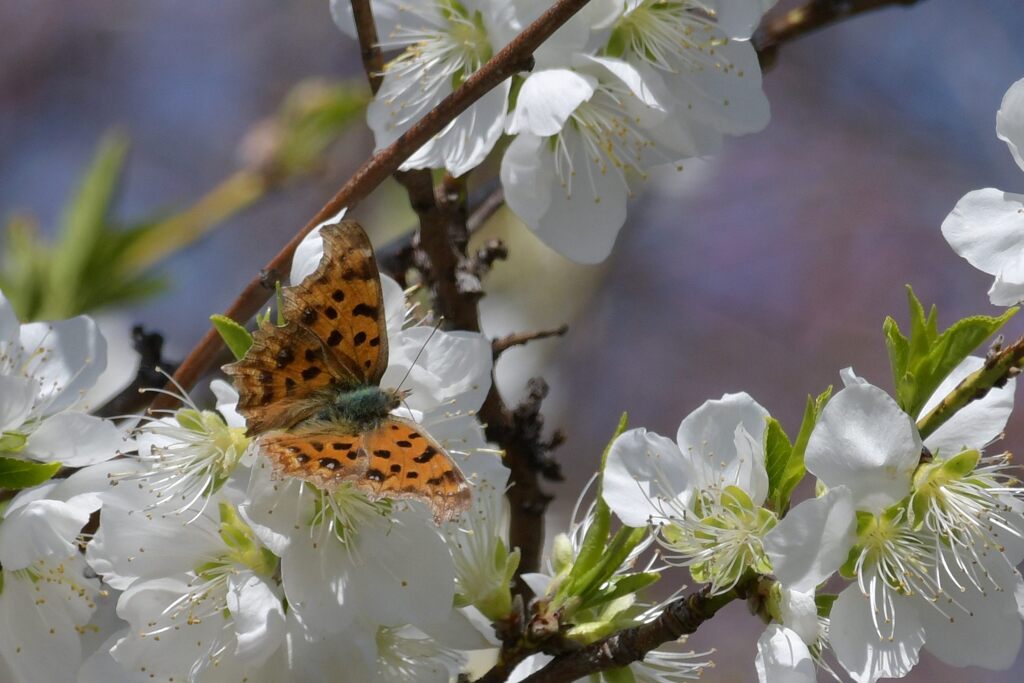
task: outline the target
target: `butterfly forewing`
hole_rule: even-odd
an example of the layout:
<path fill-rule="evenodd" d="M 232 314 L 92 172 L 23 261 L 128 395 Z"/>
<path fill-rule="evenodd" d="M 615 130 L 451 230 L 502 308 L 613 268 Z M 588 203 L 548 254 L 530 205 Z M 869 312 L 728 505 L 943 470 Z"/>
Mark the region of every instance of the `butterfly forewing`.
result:
<path fill-rule="evenodd" d="M 369 456 L 368 466 L 358 486 L 377 499 L 382 497 L 420 500 L 430 505 L 436 519 L 452 519 L 467 509 L 470 502 L 469 484 L 446 450 L 416 423 L 392 416 L 384 420 L 376 430 L 363 435 L 363 449 Z"/>
<path fill-rule="evenodd" d="M 312 333 L 293 323 L 280 327 L 267 322 L 254 332 L 252 345 L 242 360 L 224 367 L 225 372 L 232 377 L 239 392 L 238 411 L 246 418 L 247 434 L 253 435 L 272 429 L 288 428 L 313 415 L 321 402 L 320 396 L 337 385 L 340 369 L 331 365 L 320 340 Z"/>
<path fill-rule="evenodd" d="M 318 428 L 302 429 L 292 432 L 275 432 L 264 435 L 260 441 L 263 453 L 269 458 L 276 474 L 302 479 L 330 492 L 343 482 L 362 480 L 368 467 L 368 457 L 361 447 L 359 434 L 346 434 L 333 425 L 327 431 L 321 424 Z"/>
<path fill-rule="evenodd" d="M 310 330 L 323 342 L 326 352 L 339 367 L 343 367 L 349 386 L 379 384 L 388 362 L 386 325 L 381 284 L 371 244 L 358 223 L 345 221 L 336 225 L 327 225 L 321 229 L 325 255 L 316 270 L 299 284 L 283 290 L 283 314 L 286 320 L 293 321 Z"/>

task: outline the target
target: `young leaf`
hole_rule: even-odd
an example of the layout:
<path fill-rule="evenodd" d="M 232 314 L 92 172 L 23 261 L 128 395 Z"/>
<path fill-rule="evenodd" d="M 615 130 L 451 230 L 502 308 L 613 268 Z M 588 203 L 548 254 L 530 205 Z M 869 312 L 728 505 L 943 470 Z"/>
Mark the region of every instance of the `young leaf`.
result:
<path fill-rule="evenodd" d="M 783 511 L 788 503 L 788 497 L 782 496 L 782 487 L 791 458 L 793 450 L 792 444 L 779 422 L 773 418 L 769 418 L 765 434 L 765 446 L 766 466 L 769 482 L 768 500 L 775 511 Z"/>
<path fill-rule="evenodd" d="M 917 416 L 931 395 L 952 370 L 989 337 L 1001 328 L 1016 312 L 1017 308 L 1011 308 L 999 317 L 973 316 L 958 321 L 940 334 L 938 330 L 936 307 L 932 307 L 926 317 L 922 304 L 908 285 L 907 289 L 910 312 L 910 338 L 905 337 L 892 317 L 886 319 L 883 328 L 889 353 L 896 398 L 902 409 L 912 416 Z"/>
<path fill-rule="evenodd" d="M 0 489 L 9 489 L 13 490 L 31 487 L 41 484 L 51 479 L 61 467 L 61 463 L 40 463 L 24 460 L 0 457 Z"/>
<path fill-rule="evenodd" d="M 253 343 L 253 339 L 250 333 L 241 325 L 227 317 L 216 313 L 210 317 L 211 322 L 235 357 L 241 360 Z"/>

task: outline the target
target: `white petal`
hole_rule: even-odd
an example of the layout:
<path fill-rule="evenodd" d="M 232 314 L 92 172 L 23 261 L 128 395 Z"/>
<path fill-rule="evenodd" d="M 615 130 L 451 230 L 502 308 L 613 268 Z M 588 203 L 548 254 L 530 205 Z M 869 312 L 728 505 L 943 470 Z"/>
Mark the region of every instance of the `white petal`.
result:
<path fill-rule="evenodd" d="M 128 630 L 124 629 L 108 637 L 96 651 L 86 658 L 78 672 L 76 683 L 149 683 L 153 680 L 144 672 L 130 671 L 123 667 L 111 656 L 110 651 L 115 644 L 129 635 Z"/>
<path fill-rule="evenodd" d="M 419 627 L 425 634 L 445 647 L 457 650 L 477 650 L 490 648 L 492 644 L 477 627 L 474 622 L 477 616 L 482 617 L 473 607 L 464 609 L 450 609 L 444 619 L 434 623 L 424 624 Z M 489 630 L 493 639 L 493 626 Z M 476 614 L 469 614 L 472 610 Z"/>
<path fill-rule="evenodd" d="M 7 513 L 0 527 L 0 565 L 6 571 L 26 568 L 42 558 L 57 561 L 76 556 L 78 550 L 76 541 L 79 533 L 89 519 L 89 513 L 61 501 L 51 500 L 36 500 Z"/>
<path fill-rule="evenodd" d="M 798 635 L 791 630 L 775 624 L 769 624 L 758 641 L 755 665 L 760 683 L 813 683 L 816 679 L 814 663 L 808 648 Z"/>
<path fill-rule="evenodd" d="M 599 65 L 608 71 L 626 85 L 635 97 L 647 106 L 660 111 L 667 111 L 669 107 L 670 97 L 664 83 L 656 71 L 650 68 L 642 68 L 646 65 L 633 64 L 619 59 L 586 55 L 584 57 L 588 62 Z"/>
<path fill-rule="evenodd" d="M 455 591 L 453 560 L 445 542 L 432 523 L 411 511 L 396 513 L 389 529 L 362 531 L 357 539 L 361 561 L 353 567 L 352 590 L 364 616 L 377 623 L 389 626 L 405 624 L 419 625 L 435 623 L 446 616 L 453 606 Z"/>
<path fill-rule="evenodd" d="M 924 441 L 924 445 L 934 454 L 950 457 L 966 449 L 982 449 L 1002 434 L 1013 408 L 1015 379 L 1010 379 L 1004 387 L 991 389 L 984 397 L 971 402 L 955 414 Z M 921 410 L 921 416 L 926 415 L 964 379 L 972 373 L 982 368 L 985 359 L 972 356 L 963 360 L 939 386 Z"/>
<path fill-rule="evenodd" d="M 230 384 L 220 379 L 215 379 L 210 384 L 210 389 L 216 398 L 216 409 L 224 419 L 226 424 L 231 427 L 245 427 L 245 420 L 237 411 L 237 404 L 239 399 L 239 395 L 236 389 Z"/>
<path fill-rule="evenodd" d="M 677 443 L 682 454 L 691 464 L 697 487 L 718 489 L 731 484 L 748 492 L 755 505 L 760 505 L 767 495 L 768 483 L 765 467 L 763 440 L 769 413 L 746 393 L 725 394 L 720 400 L 709 400 L 683 420 L 677 432 Z"/>
<path fill-rule="evenodd" d="M 112 313 L 104 313 L 97 316 L 96 321 L 108 345 L 107 354 L 107 367 L 85 394 L 82 399 L 81 409 L 89 411 L 104 405 L 131 384 L 137 376 L 141 358 L 133 343 L 133 321 L 125 315 Z"/>
<path fill-rule="evenodd" d="M 543 669 L 554 657 L 544 654 L 537 654 L 529 657 L 517 665 L 509 676 L 507 683 L 519 683 L 524 680 L 529 676 Z"/>
<path fill-rule="evenodd" d="M 951 597 L 971 613 L 966 613 L 951 605 L 942 605 L 948 616 L 941 613 L 931 604 L 922 603 L 919 610 L 927 639 L 925 648 L 943 662 L 956 667 L 977 666 L 993 670 L 1007 670 L 1014 664 L 1022 642 L 1022 624 L 1015 600 L 1009 600 L 1005 592 L 993 591 L 984 594 L 971 586 L 964 592 L 955 592 Z"/>
<path fill-rule="evenodd" d="M 1 290 L 0 293 L 0 348 L 6 345 L 13 346 L 20 343 L 19 338 L 20 323 L 9 301 Z"/>
<path fill-rule="evenodd" d="M 323 256 L 323 242 L 320 233 L 321 228 L 326 225 L 340 223 L 347 212 L 347 208 L 342 208 L 339 213 L 323 222 L 306 235 L 297 247 L 292 260 L 292 266 L 289 278 L 292 285 L 298 284 L 306 277 L 316 270 Z"/>
<path fill-rule="evenodd" d="M 848 367 L 840 370 L 840 376 L 845 388 L 856 384 L 868 384 L 867 380 L 862 378 L 856 374 L 852 367 Z"/>
<path fill-rule="evenodd" d="M 923 446 L 914 423 L 884 391 L 868 384 L 858 384 L 847 387 L 835 395 L 825 407 L 809 439 L 805 459 L 807 468 L 829 487 L 847 486 L 852 493 L 855 507 L 860 510 L 879 511 L 903 499 L 909 492 L 911 476 L 918 463 Z"/>
<path fill-rule="evenodd" d="M 809 646 L 815 645 L 818 641 L 822 631 L 818 616 L 814 590 L 803 592 L 782 588 L 780 598 L 781 623 L 789 630 L 794 632 Z"/>
<path fill-rule="evenodd" d="M 43 414 L 53 414 L 69 407 L 79 401 L 105 370 L 107 362 L 106 342 L 94 321 L 85 315 L 66 320 L 25 324 L 20 329 L 21 344 L 27 354 L 35 354 L 34 359 L 30 364 L 29 372 L 39 385 L 38 395 L 47 399 Z"/>
<path fill-rule="evenodd" d="M 774 574 L 783 585 L 798 591 L 810 591 L 834 573 L 845 561 L 856 539 L 856 519 L 850 490 L 841 486 L 829 490 L 823 497 L 805 501 L 796 506 L 765 536 L 764 547 L 773 565 Z"/>
<path fill-rule="evenodd" d="M 997 114 L 996 127 L 998 137 L 1006 142 L 1014 158 L 1019 166 L 1024 170 L 1024 78 L 1013 84 L 1005 94 Z"/>
<path fill-rule="evenodd" d="M 1012 306 L 1024 300 L 1024 282 L 1017 282 L 1007 281 L 1002 274 L 997 274 L 994 281 L 988 292 L 989 298 L 991 303 L 996 306 Z"/>
<path fill-rule="evenodd" d="M 855 583 L 843 590 L 833 605 L 830 617 L 831 642 L 838 661 L 857 683 L 873 683 L 881 678 L 899 678 L 905 676 L 918 662 L 920 649 L 925 641 L 925 632 L 912 599 L 895 597 L 896 613 L 893 639 L 880 638 L 873 624 L 870 603 Z"/>
<path fill-rule="evenodd" d="M 953 249 L 975 267 L 987 273 L 1000 276 L 1002 281 L 1014 285 L 1024 284 L 1024 195 L 1006 193 L 991 187 L 967 193 L 942 223 L 942 234 Z"/>
<path fill-rule="evenodd" d="M 671 440 L 641 428 L 626 431 L 614 441 L 609 452 L 603 475 L 602 498 L 625 525 L 635 527 L 643 527 L 664 515 L 665 502 L 675 500 L 683 507 L 687 506 L 692 495 L 693 475 L 678 448 Z"/>
<path fill-rule="evenodd" d="M 227 596 L 227 605 L 234 618 L 234 626 L 238 642 L 236 654 L 246 660 L 247 666 L 255 667 L 260 665 L 275 651 L 282 641 L 285 630 L 285 616 L 282 603 L 274 588 L 262 578 L 254 574 L 243 573 L 229 577 L 229 588 Z"/>
<path fill-rule="evenodd" d="M 569 117 L 578 106 L 592 97 L 596 87 L 596 78 L 567 69 L 549 69 L 532 73 L 524 82 L 517 97 L 516 107 L 510 118 L 507 130 L 509 134 L 528 133 L 543 137 L 551 136 L 561 132 Z"/>
<path fill-rule="evenodd" d="M 402 331 L 405 322 L 406 306 L 405 294 L 400 285 L 391 277 L 382 273 L 380 277 L 382 288 L 382 296 L 385 312 L 387 330 L 389 341 L 394 338 Z"/>
<path fill-rule="evenodd" d="M 23 423 L 31 412 L 35 395 L 35 386 L 29 379 L 10 375 L 0 375 L 0 433 L 7 431 L 16 431 Z"/>
<path fill-rule="evenodd" d="M 195 517 L 195 512 L 187 511 L 182 514 L 166 514 L 159 508 L 148 512 L 107 497 L 102 514 L 102 523 L 87 548 L 87 558 L 91 566 L 113 587 L 123 590 L 139 579 L 152 579 L 189 572 L 223 551 L 223 543 L 218 534 L 218 524 L 206 515 Z M 116 488 L 133 487 L 130 482 L 124 482 Z"/>
<path fill-rule="evenodd" d="M 508 97 L 511 87 L 511 81 L 507 80 L 486 94 L 451 122 L 439 133 L 402 164 L 402 169 L 434 168 L 444 168 L 455 177 L 461 176 L 484 161 L 502 134 L 508 105 Z"/>
<path fill-rule="evenodd" d="M 37 581 L 5 571 L 3 590 L 0 594 L 0 656 L 14 674 L 16 683 L 59 682 L 73 681 L 83 656 L 78 629 L 87 626 L 93 608 L 89 590 L 80 592 L 71 583 L 71 575 L 64 581 L 52 581 L 47 576 Z"/>
<path fill-rule="evenodd" d="M 561 162 L 573 171 L 564 184 L 555 172 L 554 152 L 542 143 L 537 149 L 537 158 L 530 162 L 518 161 L 520 172 L 532 163 L 537 168 L 534 183 L 551 182 L 550 201 L 545 201 L 545 195 L 524 195 L 521 187 L 509 194 L 506 184 L 506 203 L 547 245 L 573 261 L 586 264 L 600 263 L 607 258 L 626 219 L 629 187 L 620 170 L 603 159 L 593 159 L 580 133 L 568 127 L 562 136 L 566 158 Z M 531 205 L 547 206 L 534 221 L 529 218 L 539 211 Z M 506 167 L 503 160 L 502 175 L 503 185 L 506 177 Z M 506 160 L 512 151 L 513 144 L 506 153 Z"/>
<path fill-rule="evenodd" d="M 545 596 L 549 587 L 552 582 L 552 577 L 548 575 L 540 573 L 529 572 L 521 575 L 522 580 L 531 590 L 537 596 Z"/>
<path fill-rule="evenodd" d="M 479 333 L 461 332 L 446 332 L 423 326 L 416 326 L 403 331 L 396 339 L 397 345 L 389 350 L 390 358 L 388 368 L 381 382 L 382 386 L 396 386 L 404 380 L 403 387 L 412 391 L 407 404 L 416 410 L 429 411 L 444 405 L 449 412 L 474 411 L 480 407 L 489 390 L 493 356 L 489 341 Z"/>
<path fill-rule="evenodd" d="M 712 0 L 709 6 L 714 10 L 717 24 L 730 38 L 749 38 L 758 25 L 764 13 L 776 4 L 777 0 Z"/>
<path fill-rule="evenodd" d="M 285 557 L 292 539 L 304 535 L 308 537 L 308 524 L 314 509 L 314 495 L 296 479 L 275 480 L 271 466 L 265 457 L 260 457 L 253 466 L 250 477 L 248 501 L 239 505 L 239 512 L 252 529 L 261 543 L 279 557 Z"/>
<path fill-rule="evenodd" d="M 127 439 L 112 422 L 95 416 L 77 412 L 65 412 L 47 417 L 28 438 L 25 451 L 26 456 L 42 462 L 60 462 L 69 467 L 82 467 L 110 460 L 127 447 Z"/>
<path fill-rule="evenodd" d="M 677 101 L 676 114 L 698 120 L 725 134 L 738 135 L 760 132 L 770 122 L 770 106 L 762 86 L 762 78 L 756 52 L 749 42 L 731 41 L 714 47 L 716 66 L 694 69 L 684 63 L 673 73 L 665 73 L 666 85 Z"/>
<path fill-rule="evenodd" d="M 555 168 L 545 139 L 529 134 L 521 134 L 514 138 L 503 156 L 500 173 L 507 205 L 528 225 L 536 225 L 548 209 L 552 200 L 553 190 L 558 184 Z"/>
<path fill-rule="evenodd" d="M 352 603 L 359 588 L 353 585 L 351 576 L 354 563 L 350 553 L 345 552 L 340 543 L 328 533 L 318 535 L 318 539 L 310 538 L 309 526 L 303 526 L 301 533 L 296 534 L 282 558 L 281 569 L 285 594 L 288 600 L 289 608 L 306 629 L 317 633 L 334 634 L 348 627 L 359 614 Z"/>

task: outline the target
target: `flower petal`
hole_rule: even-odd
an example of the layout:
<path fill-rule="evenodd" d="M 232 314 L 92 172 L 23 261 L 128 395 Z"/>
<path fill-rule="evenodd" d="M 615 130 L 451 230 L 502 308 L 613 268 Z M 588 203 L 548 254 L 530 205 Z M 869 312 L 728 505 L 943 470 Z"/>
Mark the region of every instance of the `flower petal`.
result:
<path fill-rule="evenodd" d="M 816 586 L 834 573 L 843 564 L 856 539 L 856 521 L 852 495 L 846 487 L 838 486 L 819 498 L 805 501 L 796 506 L 764 537 L 765 550 L 772 562 L 775 575 L 783 585 L 797 591 L 813 591 Z"/>
<path fill-rule="evenodd" d="M 769 413 L 746 393 L 725 394 L 721 399 L 707 401 L 683 420 L 677 432 L 677 441 L 679 449 L 690 463 L 695 478 L 694 486 L 703 489 L 718 489 L 733 484 L 748 493 L 755 505 L 761 505 L 768 493 L 768 479 L 765 467 L 763 439 Z"/>
<path fill-rule="evenodd" d="M 1014 158 L 1019 166 L 1024 170 L 1024 78 L 1013 84 L 1005 94 L 997 114 L 996 127 L 998 137 L 1006 142 Z"/>
<path fill-rule="evenodd" d="M 246 660 L 247 666 L 254 667 L 258 666 L 274 653 L 284 638 L 285 630 L 285 615 L 281 600 L 272 586 L 262 578 L 254 574 L 244 572 L 228 578 L 227 606 L 234 618 L 234 627 L 238 641 L 236 653 L 238 657 Z"/>
<path fill-rule="evenodd" d="M 1011 285 L 1024 284 L 1024 195 L 1005 193 L 991 187 L 967 193 L 942 223 L 942 234 L 956 253 L 980 270 L 989 274 L 998 276 L 1002 282 Z M 997 302 L 993 297 L 993 304 L 1006 305 L 1001 301 Z"/>
<path fill-rule="evenodd" d="M 816 679 L 814 663 L 808 648 L 801 638 L 794 631 L 776 624 L 769 624 L 758 641 L 755 665 L 760 683 L 814 683 Z"/>
<path fill-rule="evenodd" d="M 528 133 L 542 137 L 555 135 L 562 131 L 570 116 L 580 104 L 589 100 L 594 94 L 597 82 L 595 78 L 569 69 L 550 69 L 535 72 L 526 78 L 517 97 L 516 107 L 509 120 L 507 132 L 511 134 Z"/>
<path fill-rule="evenodd" d="M 12 346 L 19 343 L 19 336 L 20 324 L 12 306 L 1 290 L 0 293 L 0 350 L 5 346 Z"/>
<path fill-rule="evenodd" d="M 35 396 L 35 385 L 29 380 L 25 378 L 11 375 L 0 375 L 0 433 L 7 431 L 17 431 L 29 416 L 31 412 Z"/>
<path fill-rule="evenodd" d="M 29 437 L 25 449 L 25 456 L 43 462 L 59 462 L 71 467 L 82 467 L 108 461 L 127 448 L 128 441 L 123 433 L 110 421 L 94 416 L 77 412 L 64 412 L 47 417 Z"/>
<path fill-rule="evenodd" d="M 8 512 L 0 525 L 0 566 L 6 571 L 24 569 L 42 559 L 57 561 L 76 556 L 78 552 L 77 539 L 80 531 L 89 519 L 89 513 L 77 507 L 61 501 L 44 499 L 35 500 Z"/>
<path fill-rule="evenodd" d="M 967 449 L 982 449 L 1001 435 L 1012 412 L 1016 379 L 1012 378 L 1002 387 L 990 389 L 982 398 L 972 401 L 954 415 L 927 438 L 923 443 L 933 454 L 949 457 Z M 921 416 L 926 415 L 964 379 L 984 366 L 984 358 L 971 356 L 963 360 L 939 386 L 921 410 Z"/>
<path fill-rule="evenodd" d="M 803 592 L 785 588 L 781 589 L 780 603 L 781 621 L 786 628 L 794 632 L 809 646 L 815 645 L 818 641 L 822 630 L 818 616 L 814 590 Z"/>
<path fill-rule="evenodd" d="M 919 461 L 923 446 L 913 420 L 882 390 L 869 384 L 857 384 L 845 388 L 834 396 L 825 407 L 809 439 L 805 459 L 807 468 L 829 487 L 847 486 L 852 493 L 855 507 L 860 510 L 879 511 L 901 500 L 909 493 L 911 476 Z"/>
<path fill-rule="evenodd" d="M 445 405 L 448 412 L 475 411 L 481 406 L 490 386 L 493 357 L 489 341 L 478 333 L 460 332 L 446 332 L 425 326 L 416 326 L 403 331 L 395 339 L 396 344 L 389 351 L 390 358 L 388 368 L 381 382 L 382 386 L 402 386 L 412 391 L 407 404 L 416 410 L 429 411 Z"/>
<path fill-rule="evenodd" d="M 859 586 L 855 583 L 843 590 L 833 605 L 830 617 L 830 631 L 833 635 L 831 642 L 838 661 L 857 683 L 873 683 L 881 678 L 899 678 L 905 676 L 919 661 L 919 652 L 925 641 L 925 631 L 917 612 L 913 599 L 895 596 L 894 601 L 896 611 L 893 639 L 880 638 L 873 623 L 870 601 L 861 592 Z"/>
<path fill-rule="evenodd" d="M 321 228 L 326 225 L 340 223 L 343 219 L 347 212 L 347 208 L 342 208 L 339 213 L 320 224 L 304 237 L 293 254 L 289 280 L 292 285 L 300 283 L 303 279 L 316 270 L 323 256 L 323 242 L 320 233 Z"/>
<path fill-rule="evenodd" d="M 38 397 L 47 399 L 43 414 L 50 415 L 70 407 L 79 401 L 105 370 L 107 363 L 106 342 L 94 321 L 85 315 L 66 320 L 25 324 L 20 327 L 20 341 L 25 353 L 34 356 L 27 371 L 39 385 Z"/>
<path fill-rule="evenodd" d="M 676 500 L 680 507 L 687 507 L 692 496 L 693 474 L 678 448 L 671 440 L 641 428 L 627 431 L 615 439 L 609 451 L 602 482 L 602 498 L 625 525 L 633 527 L 643 527 L 664 516 L 665 503 Z"/>

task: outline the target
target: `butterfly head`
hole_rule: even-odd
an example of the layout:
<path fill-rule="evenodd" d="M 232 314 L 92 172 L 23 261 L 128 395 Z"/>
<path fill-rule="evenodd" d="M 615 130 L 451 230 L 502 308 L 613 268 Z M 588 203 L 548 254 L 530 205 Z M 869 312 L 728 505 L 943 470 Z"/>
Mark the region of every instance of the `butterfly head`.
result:
<path fill-rule="evenodd" d="M 388 412 L 397 409 L 412 392 L 408 389 L 384 389 L 383 392 L 387 398 L 388 402 Z"/>

